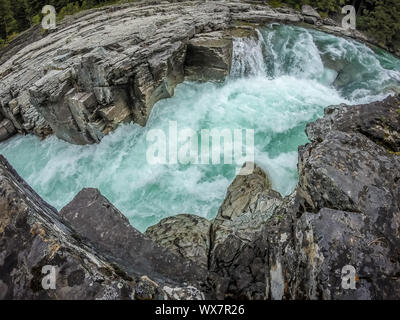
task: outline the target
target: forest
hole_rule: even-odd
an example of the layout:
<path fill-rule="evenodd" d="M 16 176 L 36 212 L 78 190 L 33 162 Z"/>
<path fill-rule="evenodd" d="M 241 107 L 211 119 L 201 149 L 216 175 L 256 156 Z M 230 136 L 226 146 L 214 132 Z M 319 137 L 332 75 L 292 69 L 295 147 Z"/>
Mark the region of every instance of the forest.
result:
<path fill-rule="evenodd" d="M 379 41 L 381 45 L 391 49 L 400 47 L 400 0 L 268 0 L 263 2 L 269 3 L 275 7 L 286 5 L 300 10 L 301 6 L 305 4 L 309 4 L 318 10 L 322 17 L 338 17 L 343 6 L 347 4 L 353 5 L 356 9 L 357 15 L 357 29 L 364 32 Z M 88 9 L 116 3 L 132 2 L 136 0 L 81 0 L 77 1 L 61 0 L 0 0 L 0 47 L 7 45 L 16 35 L 34 25 L 40 23 L 42 18 L 41 11 L 42 7 L 47 4 L 52 5 L 56 8 L 57 14 L 57 20 L 61 20 L 66 16 Z"/>

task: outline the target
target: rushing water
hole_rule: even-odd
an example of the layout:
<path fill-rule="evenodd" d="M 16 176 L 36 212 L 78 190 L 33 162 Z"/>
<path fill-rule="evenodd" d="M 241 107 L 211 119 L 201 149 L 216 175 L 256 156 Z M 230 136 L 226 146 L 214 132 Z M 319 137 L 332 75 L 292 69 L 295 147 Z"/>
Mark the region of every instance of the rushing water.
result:
<path fill-rule="evenodd" d="M 174 97 L 160 101 L 154 107 L 147 126 L 143 128 L 134 124 L 120 126 L 116 131 L 105 137 L 99 145 L 81 146 L 71 145 L 54 137 L 41 141 L 33 136 L 17 136 L 0 145 L 0 152 L 5 155 L 14 167 L 43 198 L 59 209 L 69 202 L 83 187 L 96 187 L 129 218 L 132 224 L 142 231 L 164 217 L 180 213 L 193 213 L 209 218 L 214 218 L 235 173 L 235 165 L 197 165 L 193 164 L 149 165 L 145 157 L 149 144 L 146 140 L 146 135 L 150 129 L 158 128 L 168 132 L 169 121 L 177 121 L 178 130 L 188 127 L 198 131 L 208 128 L 249 128 L 255 131 L 255 160 L 270 175 L 274 188 L 284 194 L 290 194 L 297 182 L 297 147 L 307 142 L 304 130 L 306 123 L 322 116 L 324 108 L 329 105 L 343 103 L 354 104 L 380 100 L 394 92 L 400 92 L 400 61 L 382 50 L 375 52 L 359 43 L 318 32 L 291 26 L 272 25 L 259 31 L 260 41 L 235 39 L 232 71 L 230 76 L 223 84 L 186 82 L 177 86 Z"/>

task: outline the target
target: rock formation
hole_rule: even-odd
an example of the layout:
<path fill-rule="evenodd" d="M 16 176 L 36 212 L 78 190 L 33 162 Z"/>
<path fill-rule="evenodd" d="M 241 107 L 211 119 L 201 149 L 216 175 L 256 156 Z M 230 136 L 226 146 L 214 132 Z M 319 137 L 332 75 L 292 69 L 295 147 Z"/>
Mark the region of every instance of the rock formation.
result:
<path fill-rule="evenodd" d="M 0 112 L 8 121 L 0 123 L 0 142 L 15 133 L 32 133 L 42 137 L 52 134 L 71 143 L 80 144 L 96 143 L 121 123 L 133 121 L 144 126 L 154 104 L 159 100 L 173 95 L 175 86 L 184 80 L 223 80 L 229 72 L 232 52 L 232 36 L 254 36 L 254 26 L 274 22 L 293 23 L 314 22 L 315 15 L 310 9 L 299 12 L 287 8 L 273 9 L 266 4 L 222 1 L 190 1 L 184 2 L 144 1 L 136 3 L 89 10 L 65 19 L 57 24 L 57 28 L 42 34 L 38 27 L 25 32 L 0 53 Z M 327 32 L 354 37 L 364 41 L 368 40 L 361 33 L 324 22 L 319 23 L 319 28 Z"/>
<path fill-rule="evenodd" d="M 211 222 L 204 218 L 195 215 L 185 214 L 180 214 L 163 219 L 157 224 L 148 228 L 144 234 L 160 245 L 167 248 L 185 258 L 189 259 L 205 268 L 208 268 L 208 256 L 210 249 L 210 232 Z"/>
<path fill-rule="evenodd" d="M 317 11 L 312 7 L 309 5 L 303 5 L 301 9 L 302 13 L 304 17 L 304 21 L 311 24 L 316 24 L 321 21 L 321 17 Z"/>
<path fill-rule="evenodd" d="M 0 156 L 0 299 L 172 299 L 202 299 L 209 294 L 201 291 L 207 280 L 207 271 L 157 245 L 131 226 L 126 218 L 95 189 L 84 189 L 59 213 L 40 198 L 18 175 L 4 158 Z M 47 271 L 46 266 L 55 267 L 55 287 L 46 288 Z"/>

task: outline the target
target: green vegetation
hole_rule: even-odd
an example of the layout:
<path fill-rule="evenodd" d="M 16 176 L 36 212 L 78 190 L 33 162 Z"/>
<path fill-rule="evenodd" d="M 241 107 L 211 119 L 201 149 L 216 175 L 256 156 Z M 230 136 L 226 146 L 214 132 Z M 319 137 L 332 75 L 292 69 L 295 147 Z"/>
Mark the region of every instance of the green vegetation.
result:
<path fill-rule="evenodd" d="M 385 46 L 391 49 L 399 49 L 400 45 L 400 0 L 281 0 L 281 4 L 286 4 L 299 10 L 303 4 L 308 4 L 317 9 L 323 18 L 328 16 L 337 16 L 341 14 L 341 8 L 345 5 L 352 5 L 355 7 L 357 15 L 357 28 L 379 41 L 381 45 Z M 278 0 L 274 0 L 276 3 Z"/>
<path fill-rule="evenodd" d="M 308 4 L 317 9 L 323 18 L 327 17 L 331 15 L 337 16 L 341 13 L 341 9 L 344 5 L 349 4 L 355 6 L 357 14 L 357 28 L 365 32 L 379 41 L 383 45 L 389 48 L 394 49 L 400 47 L 400 0 L 268 0 L 267 2 L 274 7 L 285 5 L 295 8 L 299 10 L 303 4 Z M 0 0 L 0 47 L 4 45 L 15 37 L 16 34 L 36 24 L 40 23 L 42 17 L 41 12 L 42 7 L 47 4 L 53 5 L 56 9 L 58 14 L 57 16 L 58 20 L 75 13 L 87 9 L 116 3 L 131 2 L 135 0 L 80 0 L 76 1 L 60 0 Z"/>
<path fill-rule="evenodd" d="M 41 11 L 44 5 L 53 5 L 56 9 L 58 21 L 62 20 L 65 16 L 74 14 L 81 11 L 112 4 L 121 3 L 134 2 L 134 0 L 80 0 L 76 1 L 62 0 L 0 0 L 0 48 L 12 40 L 16 35 L 32 26 L 40 23 L 43 17 Z"/>

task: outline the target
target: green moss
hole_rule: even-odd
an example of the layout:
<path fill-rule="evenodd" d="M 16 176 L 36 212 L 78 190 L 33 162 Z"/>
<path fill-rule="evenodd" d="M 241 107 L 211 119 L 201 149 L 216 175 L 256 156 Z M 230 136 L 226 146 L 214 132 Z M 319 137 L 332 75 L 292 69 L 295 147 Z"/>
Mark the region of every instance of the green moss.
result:
<path fill-rule="evenodd" d="M 268 3 L 271 7 L 275 8 L 282 7 L 283 4 L 282 3 L 280 0 L 272 0 Z"/>
<path fill-rule="evenodd" d="M 389 154 L 390 153 L 392 155 L 400 156 L 400 152 L 395 152 L 391 150 L 387 150 Z"/>
<path fill-rule="evenodd" d="M 328 18 L 328 13 L 326 12 L 319 12 L 320 15 L 322 19 L 324 19 Z"/>

